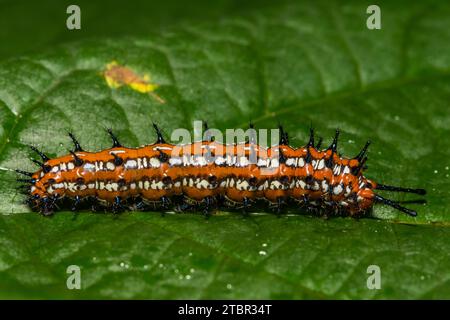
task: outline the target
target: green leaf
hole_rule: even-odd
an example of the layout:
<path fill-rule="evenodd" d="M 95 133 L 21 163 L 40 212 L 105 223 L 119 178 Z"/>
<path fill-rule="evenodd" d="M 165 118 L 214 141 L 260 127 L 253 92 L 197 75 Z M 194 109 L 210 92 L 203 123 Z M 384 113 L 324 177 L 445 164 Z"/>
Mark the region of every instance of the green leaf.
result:
<path fill-rule="evenodd" d="M 123 36 L 132 35 L 148 36 L 150 32 L 159 31 L 196 21 L 203 21 L 216 20 L 227 14 L 233 13 L 238 9 L 240 14 L 247 12 L 256 6 L 261 7 L 269 5 L 271 0 L 248 0 L 244 3 L 238 0 L 217 0 L 212 2 L 207 0 L 191 0 L 187 6 L 184 1 L 176 0 L 157 1 L 153 0 L 133 0 L 131 4 L 118 0 L 111 0 L 106 4 L 100 1 L 80 0 L 76 2 L 81 11 L 81 29 L 75 31 L 66 28 L 66 21 L 69 16 L 66 12 L 68 6 L 75 3 L 68 1 L 42 0 L 38 2 L 24 0 L 2 1 L 0 5 L 0 43 L 7 44 L 0 46 L 0 59 L 11 57 L 26 52 L 38 52 L 53 45 L 85 39 L 97 37 Z"/>
<path fill-rule="evenodd" d="M 26 56 L 8 59 L 0 63 L 0 266 L 0 297 L 7 298 L 286 298 L 450 298 L 449 160 L 450 95 L 450 5 L 443 1 L 412 4 L 401 1 L 381 2 L 382 30 L 366 29 L 367 4 L 347 1 L 287 4 L 248 7 L 225 15 L 218 21 L 195 19 L 161 30 L 146 24 L 145 31 L 129 32 L 127 38 L 104 32 L 93 38 L 48 47 Z M 118 215 L 83 212 L 75 214 L 64 208 L 51 218 L 42 217 L 21 203 L 25 197 L 17 191 L 13 168 L 33 170 L 28 144 L 37 145 L 52 157 L 66 153 L 71 143 L 65 132 L 72 129 L 86 150 L 98 150 L 111 146 L 103 127 L 112 127 L 126 146 L 137 146 L 153 142 L 155 138 L 150 121 L 158 123 L 168 137 L 175 128 L 192 129 L 193 120 L 207 119 L 211 128 L 245 128 L 250 119 L 260 128 L 274 128 L 281 121 L 290 134 L 292 146 L 305 144 L 311 122 L 328 144 L 336 126 L 342 133 L 339 148 L 343 155 L 355 155 L 368 138 L 373 141 L 366 177 L 387 184 L 425 188 L 427 204 L 406 204 L 420 213 L 415 219 L 387 207 L 375 205 L 372 219 L 334 218 L 327 220 L 306 215 L 287 215 L 255 214 L 247 218 L 235 213 L 220 212 L 207 220 L 197 214 L 169 214 L 163 217 L 157 212 L 129 213 Z M 128 86 L 110 88 L 103 75 L 105 68 L 115 60 L 159 87 L 147 94 Z M 68 290 L 66 268 L 71 265 L 81 266 L 83 290 Z M 372 264 L 381 268 L 381 290 L 367 289 L 367 269 Z M 383 193 L 395 200 L 417 200 L 418 196 Z M 130 31 L 140 25 L 131 21 Z"/>

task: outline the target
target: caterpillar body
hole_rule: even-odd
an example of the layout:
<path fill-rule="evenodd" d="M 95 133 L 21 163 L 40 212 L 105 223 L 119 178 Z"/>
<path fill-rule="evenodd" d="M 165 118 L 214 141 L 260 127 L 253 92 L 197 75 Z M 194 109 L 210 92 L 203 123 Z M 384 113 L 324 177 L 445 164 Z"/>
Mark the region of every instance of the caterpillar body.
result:
<path fill-rule="evenodd" d="M 383 203 L 412 216 L 417 213 L 377 194 L 375 190 L 383 190 L 424 194 L 426 190 L 397 187 L 379 184 L 363 176 L 369 140 L 355 158 L 343 158 L 337 152 L 339 129 L 328 149 L 320 149 L 321 141 L 315 144 L 313 128 L 307 145 L 299 148 L 290 148 L 287 134 L 280 125 L 280 141 L 278 147 L 262 148 L 253 141 L 228 145 L 216 142 L 212 139 L 180 146 L 166 143 L 158 127 L 154 124 L 157 135 L 156 143 L 138 148 L 123 147 L 113 133 L 108 129 L 113 142 L 112 148 L 97 152 L 84 151 L 72 133 L 68 133 L 74 144 L 74 150 L 67 155 L 52 159 L 34 147 L 30 147 L 42 157 L 42 162 L 32 159 L 41 168 L 34 173 L 16 170 L 29 178 L 17 180 L 26 183 L 27 201 L 31 207 L 45 215 L 51 215 L 64 199 L 72 199 L 72 209 L 77 209 L 89 198 L 103 207 L 114 212 L 130 209 L 160 208 L 163 212 L 172 208 L 179 211 L 190 210 L 202 210 L 206 215 L 223 206 L 236 208 L 246 211 L 258 200 L 265 200 L 277 213 L 281 213 L 286 204 L 325 215 L 359 216 L 370 210 L 374 203 Z"/>

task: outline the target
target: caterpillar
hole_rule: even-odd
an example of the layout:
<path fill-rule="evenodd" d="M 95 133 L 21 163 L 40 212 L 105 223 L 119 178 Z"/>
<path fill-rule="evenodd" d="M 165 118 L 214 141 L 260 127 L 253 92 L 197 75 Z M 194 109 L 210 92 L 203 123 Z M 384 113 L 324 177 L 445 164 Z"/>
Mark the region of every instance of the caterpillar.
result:
<path fill-rule="evenodd" d="M 310 129 L 309 140 L 304 147 L 296 148 L 289 146 L 289 137 L 280 124 L 278 146 L 264 148 L 255 143 L 254 136 L 244 142 L 229 144 L 218 143 L 212 137 L 184 145 L 174 145 L 166 142 L 158 126 L 153 124 L 157 137 L 156 143 L 136 148 L 123 147 L 111 129 L 106 129 L 112 140 L 112 147 L 98 152 L 86 152 L 72 133 L 67 133 L 75 146 L 69 154 L 52 159 L 33 146 L 29 146 L 43 160 L 30 159 L 40 167 L 36 172 L 16 171 L 28 177 L 18 181 L 25 183 L 25 190 L 28 196 L 26 201 L 33 209 L 45 215 L 50 215 L 63 203 L 69 199 L 74 211 L 86 203 L 93 204 L 94 211 L 100 208 L 111 211 L 159 209 L 164 212 L 172 208 L 176 211 L 201 210 L 207 216 L 222 206 L 247 211 L 263 200 L 279 215 L 287 205 L 322 215 L 336 215 L 358 217 L 369 211 L 376 202 L 387 205 L 411 216 L 417 216 L 416 212 L 380 195 L 376 191 L 393 191 L 426 195 L 426 190 L 398 187 L 377 183 L 363 176 L 370 139 L 354 158 L 343 158 L 337 151 L 339 133 L 338 129 L 329 148 L 321 149 L 322 138 L 316 144 L 314 130 Z"/>

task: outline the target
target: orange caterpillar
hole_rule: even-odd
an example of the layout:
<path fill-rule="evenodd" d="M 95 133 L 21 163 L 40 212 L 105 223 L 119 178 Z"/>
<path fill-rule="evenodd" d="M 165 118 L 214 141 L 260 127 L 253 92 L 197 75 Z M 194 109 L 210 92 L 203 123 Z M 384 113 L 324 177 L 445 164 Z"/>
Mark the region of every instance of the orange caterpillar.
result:
<path fill-rule="evenodd" d="M 88 152 L 83 150 L 73 134 L 69 133 L 75 147 L 68 155 L 50 159 L 34 147 L 30 147 L 42 157 L 43 162 L 31 159 L 41 167 L 34 173 L 16 170 L 30 179 L 18 179 L 28 184 L 29 204 L 44 215 L 51 215 L 62 199 L 73 199 L 73 209 L 79 208 L 86 199 L 93 199 L 115 212 L 127 209 L 145 209 L 149 207 L 167 210 L 173 207 L 178 210 L 201 208 L 206 215 L 221 206 L 240 208 L 244 211 L 259 199 L 265 200 L 280 214 L 284 205 L 290 203 L 295 206 L 326 215 L 335 214 L 354 216 L 362 215 L 377 202 L 385 204 L 413 216 L 417 213 L 377 194 L 374 190 L 383 190 L 425 194 L 425 190 L 396 187 L 376 183 L 364 177 L 363 172 L 367 158 L 366 154 L 370 140 L 355 158 L 341 158 L 337 151 L 338 129 L 331 145 L 324 150 L 320 150 L 320 143 L 314 145 L 314 133 L 311 128 L 310 138 L 306 146 L 295 149 L 288 145 L 288 134 L 280 127 L 281 136 L 279 146 L 266 149 L 260 147 L 252 141 L 229 145 L 210 140 L 179 146 L 166 143 L 158 127 L 154 125 L 158 138 L 156 143 L 138 148 L 124 148 L 109 129 L 113 144 L 111 148 L 98 152 Z"/>

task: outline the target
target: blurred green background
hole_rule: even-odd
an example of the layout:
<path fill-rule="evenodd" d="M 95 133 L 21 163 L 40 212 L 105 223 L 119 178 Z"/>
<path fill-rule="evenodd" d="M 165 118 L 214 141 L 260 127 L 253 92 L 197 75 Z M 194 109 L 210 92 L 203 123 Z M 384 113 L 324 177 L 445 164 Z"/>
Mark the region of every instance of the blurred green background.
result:
<path fill-rule="evenodd" d="M 216 21 L 227 17 L 248 14 L 257 9 L 274 6 L 287 1 L 251 0 L 242 1 L 234 0 L 219 0 L 215 1 L 201 0 L 193 0 L 188 3 L 178 0 L 154 1 L 134 0 L 129 3 L 117 0 L 111 0 L 107 2 L 83 0 L 77 2 L 60 0 L 25 1 L 1 0 L 0 5 L 2 9 L 0 13 L 0 38 L 3 44 L 0 48 L 0 57 L 7 58 L 19 54 L 38 52 L 50 46 L 88 38 L 128 36 L 147 36 L 151 33 L 164 31 L 180 24 L 189 24 L 189 22 L 210 21 Z M 80 30 L 73 31 L 66 28 L 66 20 L 69 15 L 66 12 L 67 7 L 73 4 L 78 5 L 82 13 L 82 26 Z"/>

